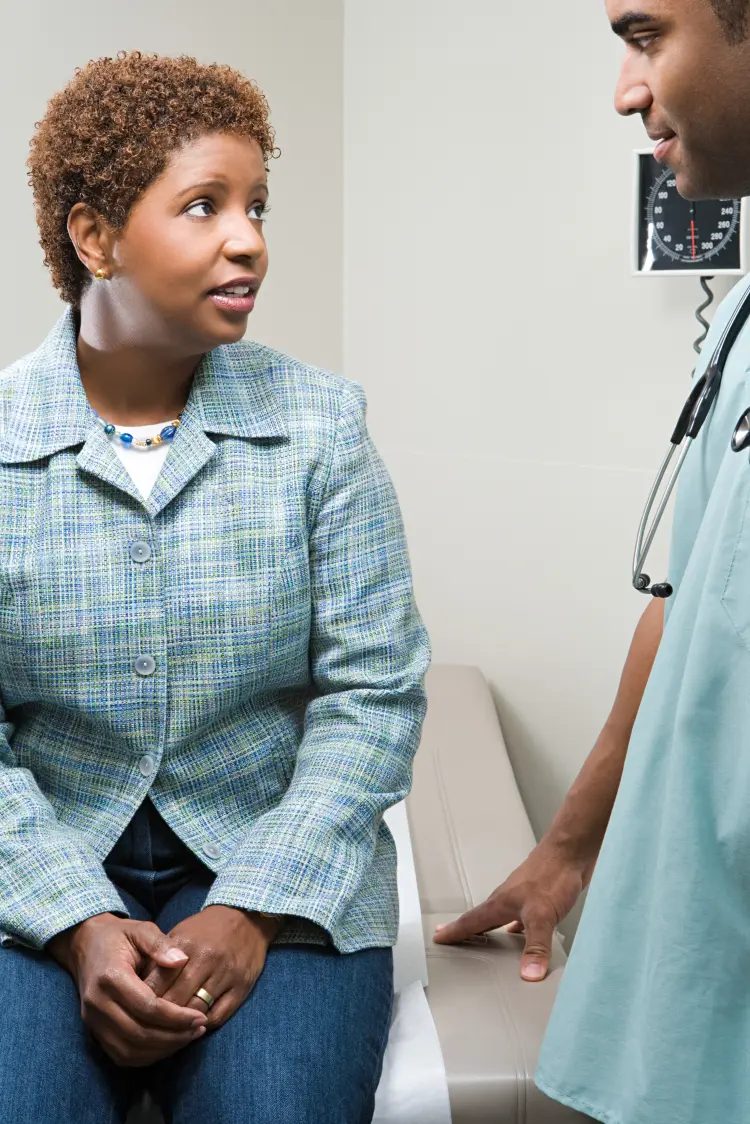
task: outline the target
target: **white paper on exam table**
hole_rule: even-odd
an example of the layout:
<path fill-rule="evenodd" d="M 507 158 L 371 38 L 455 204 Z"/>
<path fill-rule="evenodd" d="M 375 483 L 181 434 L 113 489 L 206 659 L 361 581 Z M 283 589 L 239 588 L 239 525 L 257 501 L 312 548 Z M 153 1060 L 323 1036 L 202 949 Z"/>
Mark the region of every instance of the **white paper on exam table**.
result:
<path fill-rule="evenodd" d="M 382 1077 L 377 1092 L 373 1124 L 452 1124 L 446 1071 L 436 1028 L 424 991 L 427 981 L 427 963 L 415 865 L 405 804 L 401 803 L 386 813 L 385 820 L 394 837 L 398 855 L 398 880 L 400 919 L 398 938 L 394 953 L 394 1008 L 390 1034 L 384 1060 Z"/>
<path fill-rule="evenodd" d="M 451 1124 L 451 1113 L 445 1068 L 437 1032 L 422 985 L 418 981 L 403 989 L 394 999 L 394 1015 L 383 1065 L 383 1075 L 377 1091 L 373 1124 Z"/>
<path fill-rule="evenodd" d="M 394 949 L 394 991 L 397 993 L 407 986 L 418 981 L 424 986 L 428 984 L 427 964 L 416 872 L 406 808 L 402 802 L 386 811 L 384 819 L 394 838 L 398 859 L 397 870 L 400 920 L 397 943 Z"/>

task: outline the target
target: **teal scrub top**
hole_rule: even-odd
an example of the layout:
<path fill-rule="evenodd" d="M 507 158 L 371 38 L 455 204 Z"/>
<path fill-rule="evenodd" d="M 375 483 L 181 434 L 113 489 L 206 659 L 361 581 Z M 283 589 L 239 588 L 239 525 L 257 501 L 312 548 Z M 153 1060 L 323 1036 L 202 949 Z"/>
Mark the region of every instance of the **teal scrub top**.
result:
<path fill-rule="evenodd" d="M 750 327 L 746 326 L 734 347 L 712 415 L 688 454 L 678 490 L 669 578 L 676 592 L 668 607 L 664 634 L 633 732 L 618 796 L 541 1054 L 536 1083 L 548 1096 L 608 1124 L 746 1124 L 750 1119 L 750 458 L 733 452 L 729 444 L 738 418 L 750 405 Z M 745 278 L 718 309 L 697 374 L 706 366 L 728 320 L 750 286 Z"/>

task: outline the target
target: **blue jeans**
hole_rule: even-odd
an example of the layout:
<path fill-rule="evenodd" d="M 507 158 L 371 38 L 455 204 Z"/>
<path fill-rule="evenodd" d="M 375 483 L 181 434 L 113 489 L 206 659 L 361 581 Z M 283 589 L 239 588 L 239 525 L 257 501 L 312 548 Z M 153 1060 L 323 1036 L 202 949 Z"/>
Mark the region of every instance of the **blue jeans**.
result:
<path fill-rule="evenodd" d="M 168 1124 L 370 1124 L 390 1023 L 392 1000 L 392 952 L 378 948 L 341 956 L 332 947 L 271 946 L 263 975 L 246 1002 L 223 1027 L 151 1068 L 123 1070 L 113 1065 L 86 1031 L 80 1019 L 78 995 L 71 977 L 47 955 L 16 947 L 0 949 L 0 1122 L 9 1124 L 113 1124 L 124 1121 L 129 1106 L 145 1087 L 160 1105 Z M 109 877 L 118 886 L 134 919 L 154 920 L 164 932 L 200 909 L 214 875 L 179 841 L 147 800 L 104 863 Z"/>

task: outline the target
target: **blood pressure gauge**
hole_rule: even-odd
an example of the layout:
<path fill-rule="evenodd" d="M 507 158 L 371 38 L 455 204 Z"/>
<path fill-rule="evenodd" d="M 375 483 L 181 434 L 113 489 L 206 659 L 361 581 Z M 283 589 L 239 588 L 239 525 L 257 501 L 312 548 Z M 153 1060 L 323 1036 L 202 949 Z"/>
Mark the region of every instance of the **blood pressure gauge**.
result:
<path fill-rule="evenodd" d="M 636 151 L 635 227 L 634 248 L 636 274 L 643 276 L 664 274 L 710 276 L 744 274 L 747 270 L 744 234 L 745 201 L 738 199 L 690 202 L 678 194 L 674 172 L 655 161 L 650 150 Z"/>

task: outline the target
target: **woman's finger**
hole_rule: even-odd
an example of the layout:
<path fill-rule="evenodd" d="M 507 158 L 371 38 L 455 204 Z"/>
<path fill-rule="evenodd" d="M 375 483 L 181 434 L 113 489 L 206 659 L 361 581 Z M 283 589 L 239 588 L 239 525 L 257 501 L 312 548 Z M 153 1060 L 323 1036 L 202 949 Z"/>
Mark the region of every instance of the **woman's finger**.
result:
<path fill-rule="evenodd" d="M 214 1002 L 207 1014 L 206 1031 L 214 1031 L 224 1024 L 247 999 L 252 992 L 262 973 L 258 973 L 250 982 L 244 981 L 240 983 L 227 978 L 216 981 L 209 979 L 204 986 L 206 991 L 214 998 Z M 206 1010 L 206 1004 L 195 995 L 190 1001 L 191 1006 L 196 1005 L 195 1010 L 198 1006 Z"/>
<path fill-rule="evenodd" d="M 157 1028 L 144 1028 L 113 1002 L 107 1008 L 99 1011 L 87 1023 L 90 1031 L 110 1058 L 122 1066 L 136 1066 L 149 1065 L 172 1055 L 196 1041 L 206 1033 L 205 1025 L 197 1026 L 187 1031 L 168 1031 Z"/>
<path fill-rule="evenodd" d="M 188 960 L 187 953 L 181 948 L 177 946 L 152 922 L 141 922 L 127 926 L 125 932 L 128 939 L 133 947 L 140 956 L 147 956 L 157 964 L 172 970 L 181 968 Z"/>
<path fill-rule="evenodd" d="M 131 970 L 124 968 L 107 972 L 101 981 L 101 987 L 105 994 L 109 996 L 132 1017 L 134 1021 L 145 1027 L 160 1028 L 175 1031 L 191 1029 L 196 1021 L 201 1022 L 198 1011 L 189 1009 L 154 995 L 153 991 Z"/>
<path fill-rule="evenodd" d="M 135 1044 L 121 1038 L 114 1032 L 93 1035 L 107 1055 L 120 1067 L 143 1067 L 150 1066 L 174 1055 L 197 1041 L 207 1032 L 203 1027 L 200 1032 L 186 1037 L 176 1036 L 166 1043 L 157 1043 Z"/>
<path fill-rule="evenodd" d="M 122 1042 L 126 1042 L 137 1048 L 149 1046 L 167 1048 L 172 1046 L 178 1048 L 188 1043 L 205 1032 L 205 1024 L 194 1025 L 184 1030 L 169 1030 L 158 1027 L 145 1027 L 131 1016 L 128 1012 L 114 1002 L 99 1010 L 92 1021 L 92 1030 Z"/>
<path fill-rule="evenodd" d="M 208 1015 L 208 1004 L 196 994 L 200 989 L 205 990 L 215 1002 L 231 987 L 234 982 L 230 974 L 223 965 L 205 963 L 203 971 L 197 971 L 197 963 L 193 962 L 189 973 L 185 971 L 164 996 L 165 1000 L 177 1004 L 186 1009 Z"/>
<path fill-rule="evenodd" d="M 183 968 L 173 969 L 167 969 L 152 964 L 149 971 L 142 977 L 144 982 L 154 993 L 158 997 L 163 997 L 172 986 L 178 978 Z"/>
<path fill-rule="evenodd" d="M 215 1031 L 225 1024 L 247 999 L 249 996 L 236 988 L 230 988 L 215 1002 L 208 1016 L 207 1032 Z"/>
<path fill-rule="evenodd" d="M 215 995 L 208 988 L 204 989 L 210 994 L 214 1002 L 210 1004 L 204 999 L 200 998 L 197 994 L 190 999 L 186 1005 L 189 1009 L 205 1013 L 207 1017 L 220 997 Z"/>

